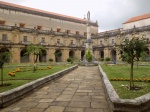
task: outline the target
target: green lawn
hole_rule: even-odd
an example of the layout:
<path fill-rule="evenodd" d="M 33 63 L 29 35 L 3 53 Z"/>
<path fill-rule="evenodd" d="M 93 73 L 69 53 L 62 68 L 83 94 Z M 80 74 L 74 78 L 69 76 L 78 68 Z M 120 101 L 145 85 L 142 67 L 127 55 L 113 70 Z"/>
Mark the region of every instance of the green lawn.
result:
<path fill-rule="evenodd" d="M 0 93 L 11 89 L 15 88 L 19 86 L 27 83 L 42 77 L 47 76 L 59 71 L 67 68 L 73 65 L 64 65 L 62 66 L 50 66 L 53 68 L 46 70 L 37 70 L 36 72 L 30 71 L 26 71 L 29 69 L 33 69 L 30 67 L 28 67 L 25 69 L 24 70 L 26 72 L 15 72 L 15 77 L 10 77 L 12 76 L 8 75 L 9 72 L 14 71 L 18 68 L 20 67 L 6 68 L 4 68 L 4 84 L 8 83 L 12 85 L 8 86 L 0 87 Z M 48 67 L 46 66 L 40 66 L 37 68 L 41 68 L 39 69 L 43 68 L 44 69 Z M 22 70 L 24 69 L 22 69 L 20 69 Z"/>
<path fill-rule="evenodd" d="M 129 85 L 129 81 L 111 81 L 112 84 L 118 94 L 120 98 L 127 99 L 131 99 L 141 96 L 150 92 L 150 83 L 146 82 L 135 82 L 135 85 L 143 88 L 139 90 L 129 90 L 125 87 L 128 85 Z M 114 78 L 130 78 L 130 66 L 107 66 L 101 65 L 101 66 L 109 79 Z M 138 70 L 136 66 L 134 68 L 134 77 L 135 79 L 140 78 L 144 79 L 145 78 L 150 78 L 150 66 L 139 66 Z"/>

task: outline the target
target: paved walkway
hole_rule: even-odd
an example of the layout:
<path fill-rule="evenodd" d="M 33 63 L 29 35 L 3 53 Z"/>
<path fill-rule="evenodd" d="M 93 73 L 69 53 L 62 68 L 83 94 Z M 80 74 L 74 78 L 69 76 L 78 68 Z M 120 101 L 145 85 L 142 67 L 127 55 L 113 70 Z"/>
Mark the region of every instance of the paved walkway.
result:
<path fill-rule="evenodd" d="M 95 67 L 79 67 L 75 70 L 60 78 L 59 79 L 52 82 L 34 92 L 25 98 L 14 104 L 8 107 L 1 110 L 0 111 L 1 112 L 110 112 L 108 108 L 108 104 L 107 103 L 102 85 L 101 79 L 99 75 L 98 67 L 94 66 Z"/>

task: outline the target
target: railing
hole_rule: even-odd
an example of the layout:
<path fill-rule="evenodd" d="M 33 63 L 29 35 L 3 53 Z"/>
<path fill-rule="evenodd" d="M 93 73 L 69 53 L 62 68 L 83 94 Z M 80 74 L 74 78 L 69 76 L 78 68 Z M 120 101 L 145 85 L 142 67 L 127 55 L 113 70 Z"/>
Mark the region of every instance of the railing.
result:
<path fill-rule="evenodd" d="M 0 43 L 6 43 L 7 44 L 12 42 L 9 40 L 0 40 Z"/>
<path fill-rule="evenodd" d="M 63 44 L 61 43 L 57 43 L 54 45 L 59 46 L 63 46 Z"/>
<path fill-rule="evenodd" d="M 69 47 L 77 47 L 77 45 L 75 44 L 69 44 Z"/>
<path fill-rule="evenodd" d="M 41 42 L 38 44 L 43 45 L 50 45 L 46 42 Z"/>
<path fill-rule="evenodd" d="M 29 41 L 21 41 L 21 44 L 28 45 L 32 43 Z"/>

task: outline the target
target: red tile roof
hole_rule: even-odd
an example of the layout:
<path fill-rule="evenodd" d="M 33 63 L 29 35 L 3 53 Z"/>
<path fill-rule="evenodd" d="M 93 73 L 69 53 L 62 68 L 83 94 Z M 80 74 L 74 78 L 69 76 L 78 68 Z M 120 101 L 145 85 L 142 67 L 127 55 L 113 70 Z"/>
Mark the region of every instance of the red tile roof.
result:
<path fill-rule="evenodd" d="M 145 19 L 150 18 L 150 13 L 148 14 L 146 14 L 138 16 L 131 18 L 124 23 L 122 24 L 124 24 L 137 21 Z"/>
<path fill-rule="evenodd" d="M 61 14 L 50 12 L 38 9 L 28 7 L 15 4 L 6 2 L 0 1 L 0 5 L 4 5 L 17 8 L 24 9 L 30 11 L 41 12 L 39 13 L 49 14 L 54 16 L 63 17 L 69 19 L 77 20 L 78 21 L 85 22 L 88 20 L 74 17 Z M 90 22 L 93 23 L 95 22 Z"/>

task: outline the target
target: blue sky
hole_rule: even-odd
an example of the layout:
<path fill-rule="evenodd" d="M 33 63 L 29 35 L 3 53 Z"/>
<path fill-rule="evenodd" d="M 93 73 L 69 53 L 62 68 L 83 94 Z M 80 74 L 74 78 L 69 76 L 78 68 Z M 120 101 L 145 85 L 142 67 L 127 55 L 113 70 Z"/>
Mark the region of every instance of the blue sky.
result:
<path fill-rule="evenodd" d="M 106 31 L 114 29 L 121 28 L 123 23 L 132 17 L 144 14 L 150 13 L 150 9 L 149 4 L 150 4 L 150 0 L 0 0 L 2 1 L 9 2 L 17 4 L 22 5 L 29 7 L 40 9 L 48 11 L 62 14 L 80 18 L 84 18 L 84 14 L 85 16 L 89 10 L 91 13 L 91 19 L 92 21 L 96 21 L 97 19 L 99 26 L 99 31 Z"/>

